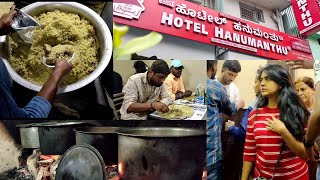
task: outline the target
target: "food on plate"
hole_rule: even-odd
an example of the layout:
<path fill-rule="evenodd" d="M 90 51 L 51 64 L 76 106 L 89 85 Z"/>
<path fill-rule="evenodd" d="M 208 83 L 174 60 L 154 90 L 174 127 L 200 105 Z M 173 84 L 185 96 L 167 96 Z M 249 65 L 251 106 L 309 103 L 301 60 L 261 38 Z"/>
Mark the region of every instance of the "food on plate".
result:
<path fill-rule="evenodd" d="M 173 104 L 175 105 L 169 105 L 169 111 L 166 113 L 160 113 L 160 115 L 162 118 L 169 119 L 183 119 L 191 117 L 194 113 L 194 109 L 192 107 L 184 105 L 177 105 Z"/>

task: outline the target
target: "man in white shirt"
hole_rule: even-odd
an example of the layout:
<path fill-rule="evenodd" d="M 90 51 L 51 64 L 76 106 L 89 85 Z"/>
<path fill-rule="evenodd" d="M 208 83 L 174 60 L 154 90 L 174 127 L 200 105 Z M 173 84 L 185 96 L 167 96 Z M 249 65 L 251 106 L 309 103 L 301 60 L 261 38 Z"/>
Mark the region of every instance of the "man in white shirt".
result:
<path fill-rule="evenodd" d="M 239 90 L 233 82 L 238 75 L 238 74 L 241 70 L 241 66 L 239 62 L 236 60 L 226 60 L 223 65 L 221 73 L 221 75 L 217 78 L 220 83 L 225 86 L 229 96 L 230 101 L 231 101 L 241 106 L 237 108 L 244 108 L 245 104 L 244 104 L 243 100 L 240 100 Z"/>

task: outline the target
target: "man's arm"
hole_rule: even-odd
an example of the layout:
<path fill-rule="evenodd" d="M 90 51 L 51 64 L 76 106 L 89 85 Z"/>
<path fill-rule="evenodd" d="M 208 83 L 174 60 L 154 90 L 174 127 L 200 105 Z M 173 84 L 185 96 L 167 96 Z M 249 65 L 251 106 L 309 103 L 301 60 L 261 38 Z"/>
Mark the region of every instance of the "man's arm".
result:
<path fill-rule="evenodd" d="M 226 89 L 223 88 L 225 87 L 222 87 L 220 93 L 220 98 L 222 105 L 222 112 L 227 115 L 229 116 L 233 116 L 237 111 L 237 105 L 233 102 L 230 101 L 229 96 L 227 93 Z"/>
<path fill-rule="evenodd" d="M 164 84 L 166 88 L 168 93 L 172 99 L 173 100 L 178 99 L 178 97 L 176 93 L 175 95 L 172 91 L 173 87 L 172 89 L 172 84 L 170 80 L 168 80 L 168 77 L 164 82 Z"/>
<path fill-rule="evenodd" d="M 245 140 L 246 134 L 246 130 L 248 122 L 248 119 L 249 115 L 253 109 L 250 105 L 242 118 L 240 123 L 241 127 L 232 126 L 229 128 L 229 132 L 235 136 L 236 137 L 242 140 L 243 141 Z"/>
<path fill-rule="evenodd" d="M 216 105 L 219 109 L 219 111 L 229 116 L 231 116 L 235 114 L 237 110 L 237 107 L 235 103 L 231 103 L 229 99 L 229 97 L 225 88 L 221 83 L 215 80 L 207 80 L 207 99 L 208 105 Z"/>
<path fill-rule="evenodd" d="M 11 90 L 8 84 L 4 84 L 1 88 L 3 95 L 3 102 L 1 101 L 5 107 L 1 108 L 1 113 L 0 117 L 3 118 L 46 118 L 51 110 L 51 105 L 55 96 L 58 87 L 62 79 L 65 75 L 71 71 L 72 65 L 64 60 L 57 63 L 54 71 L 51 75 L 49 79 L 45 84 L 38 94 L 23 108 L 19 108 L 15 102 L 12 97 Z M 16 10 L 4 15 L 0 18 L 0 35 L 5 35 L 9 33 L 12 29 L 11 25 L 12 23 L 12 18 L 16 15 Z M 4 66 L 2 61 L 3 70 L 8 74 L 8 73 Z M 7 112 L 2 111 L 7 109 Z M 9 76 L 5 77 L 9 79 Z"/>
<path fill-rule="evenodd" d="M 312 112 L 309 120 L 307 133 L 306 136 L 306 140 L 309 142 L 314 142 L 316 138 L 317 138 L 320 133 L 320 98 L 320 83 L 317 83 L 315 89 L 316 89 L 315 94 L 315 103 L 313 112 Z"/>
<path fill-rule="evenodd" d="M 158 102 L 153 102 L 139 103 L 137 102 L 138 100 L 139 91 L 137 86 L 133 80 L 129 78 L 128 82 L 126 84 L 123 89 L 124 97 L 123 105 L 122 105 L 121 109 L 122 109 L 128 113 L 134 113 L 147 112 L 153 109 L 157 110 L 161 112 L 166 112 L 169 110 L 167 106 L 165 104 Z M 170 95 L 169 98 L 171 101 Z"/>
<path fill-rule="evenodd" d="M 289 60 L 285 61 L 286 64 L 290 66 L 291 69 L 301 69 L 299 68 L 308 69 L 312 69 L 313 67 L 314 61 L 312 60 Z"/>
<path fill-rule="evenodd" d="M 192 91 L 188 90 L 183 93 L 184 92 L 177 92 L 175 95 L 175 99 L 181 99 L 185 97 L 188 97 L 192 95 Z"/>
<path fill-rule="evenodd" d="M 64 76 L 68 74 L 71 70 L 73 65 L 65 60 L 59 60 L 61 61 L 57 61 L 56 64 L 55 68 L 53 72 L 50 76 L 49 78 L 38 93 L 37 96 L 40 96 L 46 99 L 52 104 L 54 100 L 57 90 Z"/>
<path fill-rule="evenodd" d="M 134 81 L 130 78 L 129 79 L 123 88 L 124 98 L 122 106 L 123 109 L 128 113 L 144 112 L 148 111 L 152 109 L 151 104 L 152 103 L 137 103 L 139 94 L 138 89 L 138 88 Z"/>
<path fill-rule="evenodd" d="M 253 162 L 245 161 L 244 160 L 243 165 L 241 179 L 242 180 L 248 180 L 250 175 L 250 173 L 253 167 Z"/>
<path fill-rule="evenodd" d="M 314 61 L 314 67 L 315 87 L 315 100 L 314 109 L 311 115 L 309 120 L 307 133 L 305 139 L 306 142 L 309 143 L 314 143 L 317 137 L 320 133 L 320 88 L 320 62 L 319 60 L 315 60 L 317 61 Z M 306 147 L 306 150 L 309 158 L 313 160 L 315 160 L 314 157 L 312 147 Z"/>
<path fill-rule="evenodd" d="M 173 103 L 173 101 L 170 96 L 165 86 L 163 84 L 160 88 L 160 94 L 161 100 L 159 101 L 165 104 L 168 105 Z"/>
<path fill-rule="evenodd" d="M 232 84 L 234 85 L 234 86 L 235 104 L 236 102 L 237 108 L 238 110 L 245 107 L 245 101 L 242 99 L 240 99 L 240 93 L 238 89 L 235 85 L 236 84 Z"/>

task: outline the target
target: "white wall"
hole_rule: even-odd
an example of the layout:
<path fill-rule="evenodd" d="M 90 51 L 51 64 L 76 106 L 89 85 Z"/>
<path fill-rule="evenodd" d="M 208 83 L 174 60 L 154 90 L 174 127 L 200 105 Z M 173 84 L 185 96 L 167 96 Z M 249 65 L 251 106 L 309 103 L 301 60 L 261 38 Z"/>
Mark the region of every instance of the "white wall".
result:
<path fill-rule="evenodd" d="M 243 3 L 254 7 L 255 5 L 252 1 L 244 0 L 238 1 L 240 0 L 224 0 L 224 13 L 229 14 L 233 16 L 241 18 L 240 11 L 240 7 L 239 2 L 241 2 Z M 256 5 L 256 8 L 261 9 L 263 12 L 265 23 L 261 22 L 259 22 L 259 26 L 260 25 L 276 30 L 278 30 L 276 23 L 271 19 L 270 14 L 272 14 L 272 10 L 268 9 L 258 5 Z"/>
<path fill-rule="evenodd" d="M 256 56 L 251 55 L 238 52 L 234 51 L 229 51 L 225 54 L 227 55 L 223 57 L 223 59 L 234 60 L 266 60 L 266 58 L 264 58 Z"/>
<path fill-rule="evenodd" d="M 215 59 L 215 50 L 213 45 L 206 44 L 177 37 L 169 35 L 163 34 L 163 39 L 161 43 L 149 49 L 142 51 L 136 53 L 139 55 L 150 57 L 155 55 L 159 59 L 186 59 L 190 60 L 205 59 Z M 129 27 L 129 31 L 123 38 L 123 43 L 125 43 L 132 39 L 136 37 L 140 37 L 148 34 L 150 31 L 138 28 L 133 27 Z"/>
<path fill-rule="evenodd" d="M 295 79 L 296 80 L 301 77 L 306 76 L 311 78 L 314 79 L 314 70 L 312 69 L 307 69 L 309 70 L 303 69 L 298 69 L 294 71 Z"/>

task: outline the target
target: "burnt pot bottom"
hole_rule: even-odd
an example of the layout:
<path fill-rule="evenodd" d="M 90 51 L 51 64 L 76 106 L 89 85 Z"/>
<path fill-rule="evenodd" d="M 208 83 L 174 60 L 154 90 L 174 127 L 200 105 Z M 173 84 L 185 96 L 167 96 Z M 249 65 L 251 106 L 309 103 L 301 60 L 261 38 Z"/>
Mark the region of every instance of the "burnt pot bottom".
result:
<path fill-rule="evenodd" d="M 123 135 L 119 135 L 118 157 L 119 161 L 119 172 L 121 180 L 151 179 L 160 180 L 175 180 L 179 179 L 188 180 L 201 180 L 203 171 L 205 166 L 205 156 L 206 138 L 205 136 L 187 137 L 132 137 Z"/>

